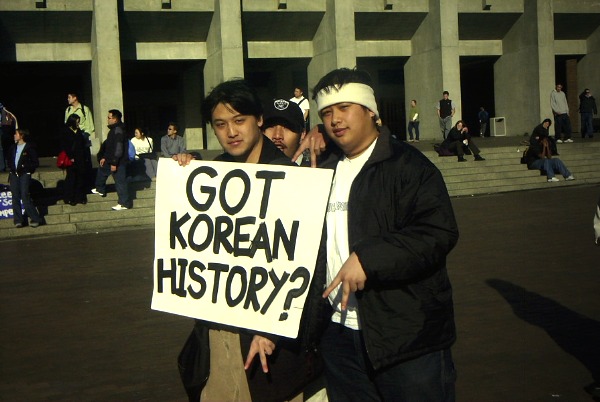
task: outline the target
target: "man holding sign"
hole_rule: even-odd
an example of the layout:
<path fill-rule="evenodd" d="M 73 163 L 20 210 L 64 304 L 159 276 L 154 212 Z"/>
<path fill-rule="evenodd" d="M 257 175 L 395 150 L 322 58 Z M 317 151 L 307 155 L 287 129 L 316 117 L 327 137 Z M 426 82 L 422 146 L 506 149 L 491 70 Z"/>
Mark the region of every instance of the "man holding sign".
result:
<path fill-rule="evenodd" d="M 295 165 L 261 131 L 263 110 L 256 92 L 244 80 L 232 80 L 220 84 L 208 94 L 202 105 L 202 114 L 207 117 L 224 152 L 211 164 L 192 164 L 193 155 L 180 154 L 173 156 L 189 176 L 183 191 L 196 211 L 201 211 L 190 226 L 194 212 L 173 211 L 161 228 L 169 228 L 171 248 L 176 250 L 180 258 L 168 258 L 169 251 L 157 248 L 156 277 L 153 309 L 188 315 L 188 311 L 178 310 L 181 305 L 192 305 L 190 316 L 201 307 L 195 327 L 179 359 L 181 375 L 191 400 L 197 400 L 201 391 L 203 400 L 242 401 L 246 400 L 275 401 L 290 399 L 300 392 L 305 384 L 320 374 L 318 368 L 307 364 L 307 349 L 311 340 L 316 340 L 311 331 L 319 326 L 287 332 L 282 327 L 295 316 L 298 321 L 303 313 L 302 304 L 290 308 L 294 298 L 309 294 L 306 311 L 314 314 L 313 301 L 318 301 L 323 288 L 311 288 L 310 281 L 316 259 L 332 172 L 284 167 L 268 168 L 260 165 Z M 277 204 L 286 181 L 295 183 L 293 175 L 325 173 L 319 187 L 309 180 L 304 181 L 306 195 L 311 188 L 319 193 L 308 198 L 321 200 L 321 216 L 310 227 L 299 221 L 290 222 L 290 206 Z M 172 166 L 166 163 L 158 171 L 171 178 L 178 173 L 168 173 Z M 159 210 L 159 191 L 157 187 L 157 226 L 165 214 Z M 241 168 L 216 162 L 235 162 L 254 165 Z M 314 244 L 313 251 L 302 246 L 308 236 Z M 267 327 L 264 332 L 231 327 L 260 328 L 259 324 Z M 297 198 L 292 190 L 286 189 L 287 197 Z M 172 184 L 168 180 L 156 180 L 166 187 Z M 251 217 L 252 205 L 261 212 Z M 175 299 L 175 307 L 168 306 L 168 298 Z M 173 187 L 165 192 L 180 193 L 180 189 Z M 322 278 L 311 283 L 322 284 L 325 279 L 323 271 Z M 273 310 L 282 303 L 284 312 Z M 253 363 L 257 355 L 259 360 L 258 369 Z M 277 333 L 290 337 L 285 339 L 271 333 Z M 273 222 L 269 220 L 269 214 L 278 218 Z M 189 247 L 199 253 L 189 255 Z M 170 285 L 172 295 L 164 290 Z M 318 215 L 316 203 L 312 210 Z M 311 252 L 312 257 L 301 263 Z M 236 205 L 232 200 L 241 197 Z M 213 212 L 220 207 L 223 212 Z"/>
<path fill-rule="evenodd" d="M 319 165 L 336 169 L 326 216 L 326 263 L 316 267 L 316 272 L 327 269 L 327 287 L 322 296 L 328 298 L 334 313 L 321 341 L 329 401 L 373 401 L 384 400 L 407 401 L 454 401 L 455 374 L 450 348 L 456 339 L 451 288 L 446 268 L 446 257 L 458 240 L 458 231 L 449 197 L 442 176 L 436 167 L 419 151 L 377 130 L 378 111 L 371 80 L 367 73 L 359 70 L 339 69 L 326 74 L 314 88 L 314 100 L 330 141 Z"/>

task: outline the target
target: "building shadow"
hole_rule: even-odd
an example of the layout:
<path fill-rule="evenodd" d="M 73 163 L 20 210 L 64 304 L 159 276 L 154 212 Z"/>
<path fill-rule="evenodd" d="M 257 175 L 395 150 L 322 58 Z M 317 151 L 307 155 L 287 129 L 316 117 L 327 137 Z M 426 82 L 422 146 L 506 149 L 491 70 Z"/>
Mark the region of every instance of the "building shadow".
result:
<path fill-rule="evenodd" d="M 495 290 L 509 303 L 517 317 L 531 324 L 542 328 L 555 341 L 558 346 L 581 362 L 588 370 L 597 385 L 600 381 L 600 322 L 578 313 L 560 304 L 553 300 L 506 281 L 498 279 L 488 279 L 486 283 Z"/>

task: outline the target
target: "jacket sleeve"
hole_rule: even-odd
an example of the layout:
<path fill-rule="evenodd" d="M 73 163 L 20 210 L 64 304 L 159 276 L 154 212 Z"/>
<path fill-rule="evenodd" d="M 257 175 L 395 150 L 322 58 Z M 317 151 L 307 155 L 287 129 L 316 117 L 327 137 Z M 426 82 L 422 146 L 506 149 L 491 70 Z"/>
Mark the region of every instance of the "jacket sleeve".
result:
<path fill-rule="evenodd" d="M 34 146 L 30 145 L 29 144 L 26 148 L 28 155 L 24 168 L 27 173 L 34 173 L 35 171 L 39 166 L 39 161 L 37 152 Z"/>
<path fill-rule="evenodd" d="M 386 214 L 381 230 L 379 234 L 361 239 L 357 244 L 351 245 L 358 257 L 368 278 L 367 285 L 377 287 L 381 285 L 388 286 L 400 283 L 408 284 L 417 282 L 445 268 L 447 255 L 457 243 L 459 234 L 449 196 L 441 174 L 433 165 L 427 165 L 423 168 L 425 162 L 411 161 L 401 168 L 397 175 L 395 188 L 389 190 L 392 194 L 394 206 Z"/>
<path fill-rule="evenodd" d="M 115 130 L 114 145 L 115 149 L 114 152 L 115 163 L 110 162 L 113 165 L 118 165 L 120 160 L 125 152 L 124 145 L 125 141 L 125 137 L 124 130 L 120 127 L 116 127 Z"/>
<path fill-rule="evenodd" d="M 163 136 L 162 138 L 161 136 L 161 153 L 163 157 L 171 157 L 167 149 L 167 136 Z"/>

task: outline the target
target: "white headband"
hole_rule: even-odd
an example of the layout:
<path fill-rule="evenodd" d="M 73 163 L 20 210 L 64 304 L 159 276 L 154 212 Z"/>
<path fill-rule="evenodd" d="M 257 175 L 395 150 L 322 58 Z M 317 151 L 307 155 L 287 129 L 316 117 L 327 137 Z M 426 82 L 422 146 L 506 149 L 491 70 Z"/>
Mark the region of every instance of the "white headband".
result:
<path fill-rule="evenodd" d="M 359 104 L 366 107 L 372 111 L 376 116 L 377 119 L 379 116 L 373 90 L 370 86 L 359 83 L 346 83 L 341 86 L 337 85 L 327 87 L 328 92 L 323 89 L 319 91 L 316 98 L 318 112 L 329 106 L 339 103 L 347 102 Z"/>

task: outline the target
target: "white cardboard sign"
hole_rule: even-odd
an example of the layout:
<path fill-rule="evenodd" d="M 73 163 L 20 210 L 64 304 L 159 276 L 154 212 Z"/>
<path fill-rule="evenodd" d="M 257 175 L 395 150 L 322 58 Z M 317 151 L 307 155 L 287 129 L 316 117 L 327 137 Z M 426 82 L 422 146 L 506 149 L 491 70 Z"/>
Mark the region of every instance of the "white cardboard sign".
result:
<path fill-rule="evenodd" d="M 193 161 L 188 166 L 182 167 L 172 160 L 161 158 L 159 162 L 156 193 L 154 283 L 151 309 L 293 338 L 297 337 L 301 314 L 313 274 L 322 231 L 333 171 L 289 166 Z"/>

